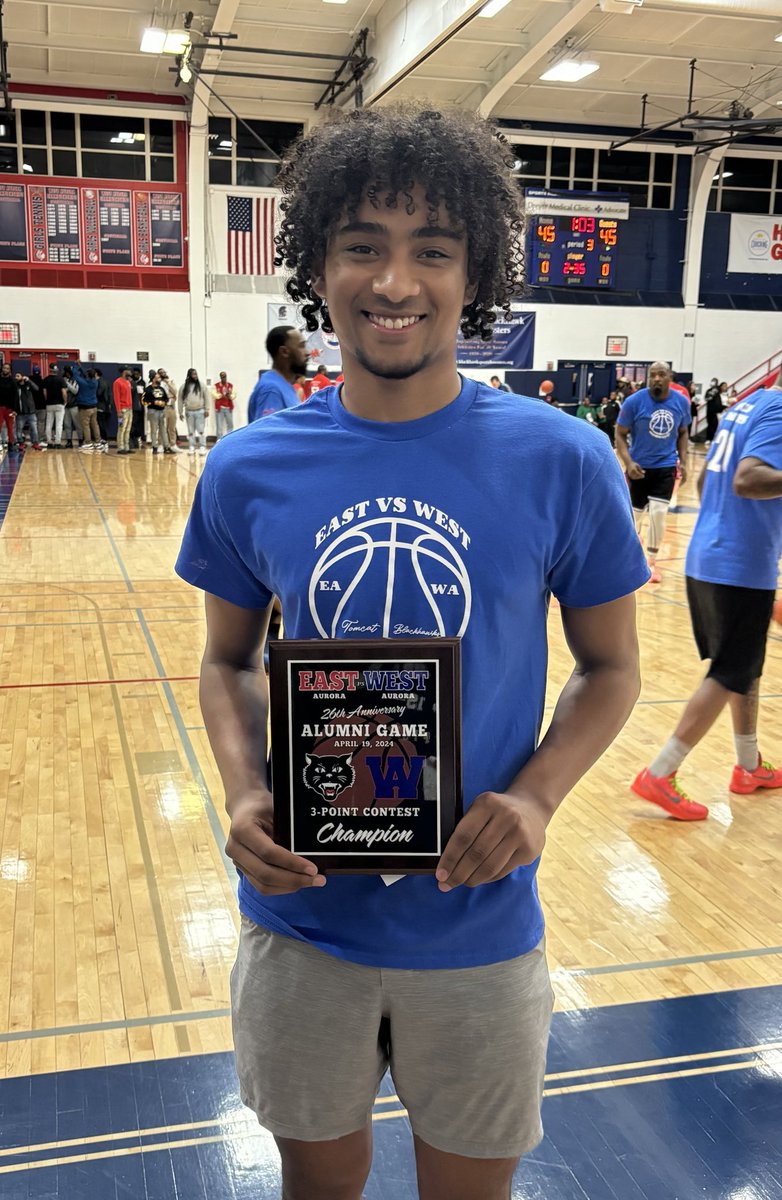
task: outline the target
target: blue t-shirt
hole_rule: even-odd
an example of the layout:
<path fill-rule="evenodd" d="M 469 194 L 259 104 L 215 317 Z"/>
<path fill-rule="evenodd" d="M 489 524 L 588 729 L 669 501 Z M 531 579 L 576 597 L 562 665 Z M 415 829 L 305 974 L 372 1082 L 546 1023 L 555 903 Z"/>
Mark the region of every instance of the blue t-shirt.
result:
<path fill-rule="evenodd" d="M 782 498 L 757 500 L 739 497 L 733 492 L 733 481 L 738 464 L 743 458 L 756 457 L 777 470 L 782 470 L 782 390 L 761 389 L 728 410 L 722 419 L 708 455 L 700 510 L 686 556 L 685 572 L 692 578 L 725 585 L 771 590 L 777 587 L 779 559 L 782 554 Z"/>
<path fill-rule="evenodd" d="M 634 527 L 627 487 L 607 438 L 600 431 L 536 401 L 463 379 L 459 397 L 439 411 L 410 422 L 373 422 L 346 412 L 336 387 L 321 390 L 305 404 L 240 430 L 214 447 L 198 485 L 176 569 L 183 579 L 238 606 L 259 610 L 279 596 L 288 638 L 455 636 L 462 638 L 464 807 L 486 790 L 504 791 L 536 748 L 543 714 L 547 667 L 547 613 L 552 592 L 566 606 L 590 608 L 637 590 L 649 575 Z M 378 876 L 331 876 L 326 886 L 280 897 L 263 897 L 242 878 L 239 893 L 242 913 L 265 927 L 357 963 L 398 968 L 457 968 L 506 960 L 532 950 L 543 934 L 543 920 L 535 885 L 537 862 L 489 885 L 440 893 L 433 876 L 408 876 L 388 888 Z"/>
<path fill-rule="evenodd" d="M 626 398 L 621 408 L 617 421 L 618 425 L 629 429 L 632 459 L 643 469 L 667 468 L 677 464 L 677 441 L 681 427 L 689 427 L 691 420 L 690 402 L 680 393 L 671 388 L 667 399 L 659 401 L 654 399 L 649 389 L 645 388 Z"/>
<path fill-rule="evenodd" d="M 286 408 L 298 406 L 300 402 L 300 398 L 294 387 L 274 370 L 267 370 L 261 377 L 251 393 L 248 403 L 248 424 Z"/>

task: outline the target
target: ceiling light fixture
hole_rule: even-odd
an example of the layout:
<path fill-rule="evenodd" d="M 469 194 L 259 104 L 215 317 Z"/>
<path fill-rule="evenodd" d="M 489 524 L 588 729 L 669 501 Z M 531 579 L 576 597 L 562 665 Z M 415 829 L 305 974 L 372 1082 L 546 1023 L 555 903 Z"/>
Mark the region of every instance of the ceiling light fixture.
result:
<path fill-rule="evenodd" d="M 162 53 L 176 56 L 183 54 L 190 44 L 190 33 L 185 30 L 174 29 L 167 32 L 166 35 Z"/>
<path fill-rule="evenodd" d="M 489 0 L 480 11 L 478 15 L 483 18 L 492 18 L 508 4 L 510 0 Z"/>
<path fill-rule="evenodd" d="M 29 173 L 33 173 L 33 168 L 30 164 L 24 163 L 23 166 L 23 171 Z"/>
<path fill-rule="evenodd" d="M 224 149 L 230 149 L 232 145 L 231 139 L 226 139 L 218 142 L 218 147 Z"/>
<path fill-rule="evenodd" d="M 573 58 L 564 58 L 553 65 L 540 76 L 540 80 L 558 82 L 575 83 L 599 70 L 601 64 L 591 61 L 581 60 Z"/>
<path fill-rule="evenodd" d="M 149 27 L 144 30 L 141 41 L 140 48 L 141 52 L 153 54 L 158 54 L 162 53 L 165 45 L 167 34 L 164 29 L 157 27 Z"/>
<path fill-rule="evenodd" d="M 323 0 L 324 3 L 339 4 L 344 4 L 348 2 L 348 0 Z"/>
<path fill-rule="evenodd" d="M 782 33 L 781 33 L 775 37 L 775 41 L 778 42 L 782 43 Z"/>

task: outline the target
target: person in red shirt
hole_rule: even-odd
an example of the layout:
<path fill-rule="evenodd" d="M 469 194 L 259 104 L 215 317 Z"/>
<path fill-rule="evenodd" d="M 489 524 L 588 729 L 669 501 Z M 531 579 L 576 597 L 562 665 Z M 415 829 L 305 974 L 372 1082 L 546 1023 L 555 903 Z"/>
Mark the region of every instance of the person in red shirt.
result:
<path fill-rule="evenodd" d="M 219 379 L 213 389 L 213 398 L 215 407 L 216 435 L 218 440 L 233 430 L 233 415 L 235 395 L 233 384 L 228 381 L 226 372 L 222 370 L 219 374 Z"/>
<path fill-rule="evenodd" d="M 310 396 L 321 389 L 331 386 L 331 381 L 323 368 L 319 367 L 316 374 L 310 379 L 305 381 L 304 386 L 304 400 L 309 399 Z"/>
<path fill-rule="evenodd" d="M 123 367 L 118 377 L 113 383 L 113 397 L 118 419 L 117 444 L 117 453 L 125 455 L 136 453 L 129 446 L 130 435 L 133 416 L 132 401 L 132 391 L 130 382 L 131 372 L 128 367 Z"/>

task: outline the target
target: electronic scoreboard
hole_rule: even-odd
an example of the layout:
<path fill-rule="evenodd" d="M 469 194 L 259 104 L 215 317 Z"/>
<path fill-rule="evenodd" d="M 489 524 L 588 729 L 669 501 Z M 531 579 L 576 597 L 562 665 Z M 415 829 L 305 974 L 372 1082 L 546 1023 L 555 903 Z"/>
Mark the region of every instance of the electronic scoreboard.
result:
<path fill-rule="evenodd" d="M 530 220 L 531 250 L 529 280 L 530 284 L 554 287 L 610 288 L 614 285 L 616 258 L 621 221 L 595 216 L 556 216 L 534 215 Z"/>

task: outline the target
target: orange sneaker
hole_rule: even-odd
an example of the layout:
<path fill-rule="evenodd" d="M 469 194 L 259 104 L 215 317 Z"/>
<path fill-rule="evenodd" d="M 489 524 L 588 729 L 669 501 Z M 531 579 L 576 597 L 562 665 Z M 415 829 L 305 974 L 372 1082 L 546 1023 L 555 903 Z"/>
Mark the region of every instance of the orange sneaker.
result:
<path fill-rule="evenodd" d="M 646 767 L 638 775 L 631 785 L 631 790 L 644 799 L 660 806 L 676 819 L 686 821 L 702 820 L 708 817 L 709 811 L 706 806 L 691 800 L 680 788 L 676 781 L 675 773 L 666 777 L 654 777 Z"/>
<path fill-rule="evenodd" d="M 762 760 L 759 755 L 758 765 L 753 772 L 739 765 L 734 766 L 729 786 L 730 792 L 738 794 L 750 794 L 760 789 L 777 789 L 782 788 L 782 769 L 775 769 L 769 762 Z"/>

